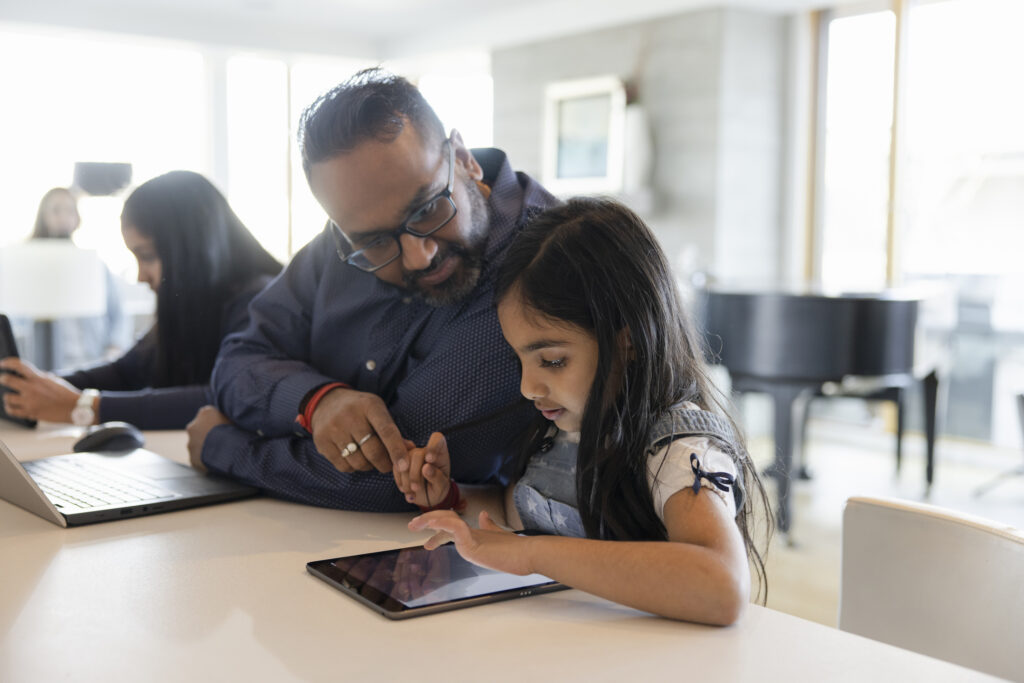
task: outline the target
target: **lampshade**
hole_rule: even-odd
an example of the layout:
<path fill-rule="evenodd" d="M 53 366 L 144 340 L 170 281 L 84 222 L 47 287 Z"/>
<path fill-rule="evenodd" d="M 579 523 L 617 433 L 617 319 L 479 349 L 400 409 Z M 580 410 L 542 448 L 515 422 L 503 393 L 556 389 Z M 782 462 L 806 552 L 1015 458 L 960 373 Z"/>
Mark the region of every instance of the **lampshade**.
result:
<path fill-rule="evenodd" d="M 113 195 L 128 186 L 132 177 L 132 165 L 128 163 L 90 162 L 76 162 L 74 168 L 74 177 L 73 186 L 90 195 L 96 196 Z"/>
<path fill-rule="evenodd" d="M 107 283 L 106 273 L 102 263 L 95 251 L 79 248 L 66 240 L 31 240 L 26 242 L 0 248 L 0 312 L 13 316 L 45 320 L 101 315 L 106 311 Z"/>

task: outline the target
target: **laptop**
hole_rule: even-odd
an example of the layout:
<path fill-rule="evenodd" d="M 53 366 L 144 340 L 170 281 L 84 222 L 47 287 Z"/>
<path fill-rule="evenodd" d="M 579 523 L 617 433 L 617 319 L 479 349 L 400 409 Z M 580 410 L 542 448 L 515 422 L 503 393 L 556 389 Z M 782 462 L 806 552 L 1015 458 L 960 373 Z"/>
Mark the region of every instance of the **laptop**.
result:
<path fill-rule="evenodd" d="M 171 461 L 145 449 L 117 452 L 82 452 L 59 455 L 23 462 L 18 461 L 4 442 L 0 440 L 0 498 L 23 508 L 62 527 L 141 516 L 239 499 L 257 494 L 257 489 L 226 478 L 203 474 L 191 468 Z"/>

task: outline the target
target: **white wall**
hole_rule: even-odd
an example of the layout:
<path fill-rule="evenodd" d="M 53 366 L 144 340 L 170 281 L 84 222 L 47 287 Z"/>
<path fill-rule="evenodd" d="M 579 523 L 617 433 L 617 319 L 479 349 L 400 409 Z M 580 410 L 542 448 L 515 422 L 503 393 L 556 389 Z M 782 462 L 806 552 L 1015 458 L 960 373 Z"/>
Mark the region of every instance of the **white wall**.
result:
<path fill-rule="evenodd" d="M 543 91 L 548 82 L 612 74 L 637 83 L 640 102 L 648 111 L 654 142 L 652 205 L 635 207 L 656 231 L 677 270 L 701 269 L 721 278 L 776 282 L 780 274 L 784 113 L 787 74 L 788 20 L 785 16 L 742 10 L 723 9 L 699 11 L 495 51 L 491 60 L 495 91 L 495 144 L 508 152 L 513 166 L 539 177 L 541 162 Z"/>

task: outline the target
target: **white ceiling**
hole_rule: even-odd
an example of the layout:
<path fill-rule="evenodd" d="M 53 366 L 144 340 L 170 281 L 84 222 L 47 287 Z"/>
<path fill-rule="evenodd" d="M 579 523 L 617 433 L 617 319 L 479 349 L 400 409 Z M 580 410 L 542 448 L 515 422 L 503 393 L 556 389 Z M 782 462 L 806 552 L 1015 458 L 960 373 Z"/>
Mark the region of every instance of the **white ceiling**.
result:
<path fill-rule="evenodd" d="M 709 0 L 215 0 L 0 0 L 0 22 L 44 24 L 150 36 L 231 46 L 295 52 L 324 53 L 381 60 L 463 49 L 500 47 L 714 6 L 726 5 L 773 12 L 790 12 L 819 6 L 845 3 L 851 0 L 745 0 L 730 2 Z"/>

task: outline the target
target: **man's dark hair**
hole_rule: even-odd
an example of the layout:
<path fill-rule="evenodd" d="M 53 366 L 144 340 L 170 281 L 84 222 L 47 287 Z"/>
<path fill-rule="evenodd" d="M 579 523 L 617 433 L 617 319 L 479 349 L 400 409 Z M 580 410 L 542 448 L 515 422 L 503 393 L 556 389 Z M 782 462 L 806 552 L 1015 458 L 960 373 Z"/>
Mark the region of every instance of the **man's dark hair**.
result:
<path fill-rule="evenodd" d="M 303 168 L 308 178 L 312 165 L 353 149 L 359 144 L 367 140 L 390 142 L 398 137 L 408 122 L 412 124 L 425 142 L 444 139 L 444 128 L 436 114 L 416 87 L 403 77 L 391 74 L 379 68 L 369 68 L 361 71 L 321 96 L 304 111 L 300 119 L 298 138 L 302 156 Z"/>

